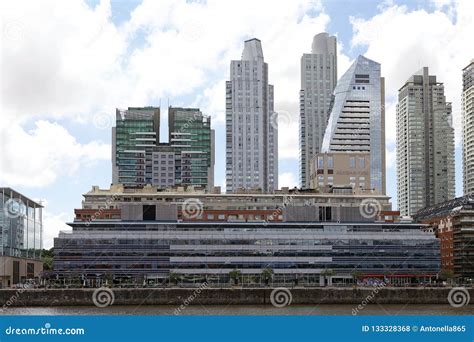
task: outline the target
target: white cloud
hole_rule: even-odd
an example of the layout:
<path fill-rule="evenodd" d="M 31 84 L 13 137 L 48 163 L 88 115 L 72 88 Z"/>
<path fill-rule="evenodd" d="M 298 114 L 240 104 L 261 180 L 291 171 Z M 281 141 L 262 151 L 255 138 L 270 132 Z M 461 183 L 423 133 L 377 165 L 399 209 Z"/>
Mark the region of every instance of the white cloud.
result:
<path fill-rule="evenodd" d="M 299 183 L 298 179 L 297 178 L 294 173 L 290 172 L 286 172 L 279 174 L 279 188 L 286 187 L 292 188 L 294 187 L 298 187 Z"/>
<path fill-rule="evenodd" d="M 53 183 L 61 176 L 72 176 L 81 168 L 100 160 L 110 160 L 110 145 L 94 141 L 82 145 L 63 127 L 58 124 L 42 120 L 35 122 L 35 127 L 29 131 L 25 131 L 18 123 L 10 123 L 6 129 L 6 124 L 0 126 L 0 145 L 2 161 L 0 165 L 0 182 L 11 186 L 44 187 Z"/>
<path fill-rule="evenodd" d="M 54 238 L 57 237 L 60 231 L 70 231 L 73 229 L 64 222 L 70 221 L 70 214 L 64 213 L 54 214 L 49 212 L 46 207 L 43 211 L 43 249 L 49 249 L 53 246 L 54 242 Z"/>
<path fill-rule="evenodd" d="M 456 141 L 459 146 L 461 135 L 460 105 L 461 91 L 461 69 L 468 64 L 474 53 L 474 45 L 466 42 L 472 41 L 472 32 L 474 32 L 474 2 L 464 0 L 454 3 L 444 1 L 438 2 L 438 8 L 449 6 L 447 14 L 439 10 L 428 12 L 424 10 L 409 11 L 405 6 L 398 6 L 394 5 L 386 8 L 379 14 L 369 19 L 358 19 L 352 18 L 354 33 L 352 44 L 357 45 L 367 46 L 366 56 L 382 63 L 382 72 L 386 79 L 387 115 L 387 127 L 395 127 L 395 107 L 397 91 L 411 75 L 424 66 L 429 66 L 431 74 L 436 75 L 439 81 L 444 83 L 447 101 L 453 102 L 453 112 L 456 131 Z M 389 144 L 395 141 L 395 130 L 387 129 L 387 137 Z"/>

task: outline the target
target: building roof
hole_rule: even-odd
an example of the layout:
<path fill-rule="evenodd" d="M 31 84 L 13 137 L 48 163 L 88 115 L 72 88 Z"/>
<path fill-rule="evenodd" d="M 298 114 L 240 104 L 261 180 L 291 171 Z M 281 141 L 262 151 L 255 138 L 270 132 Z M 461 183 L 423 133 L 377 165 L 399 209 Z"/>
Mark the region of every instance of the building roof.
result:
<path fill-rule="evenodd" d="M 474 195 L 464 195 L 466 196 L 456 198 L 452 200 L 448 201 L 432 206 L 424 208 L 420 210 L 414 215 L 414 219 L 418 221 L 423 221 L 427 220 L 446 216 L 452 213 L 453 210 L 457 210 L 463 207 L 468 204 L 474 204 Z"/>
<path fill-rule="evenodd" d="M 23 202 L 27 202 L 35 208 L 43 208 L 43 205 L 40 203 L 36 202 L 36 201 L 29 198 L 13 189 L 8 187 L 0 187 L 0 192 L 9 192 L 12 194 L 13 198 L 16 198 L 22 200 Z"/>

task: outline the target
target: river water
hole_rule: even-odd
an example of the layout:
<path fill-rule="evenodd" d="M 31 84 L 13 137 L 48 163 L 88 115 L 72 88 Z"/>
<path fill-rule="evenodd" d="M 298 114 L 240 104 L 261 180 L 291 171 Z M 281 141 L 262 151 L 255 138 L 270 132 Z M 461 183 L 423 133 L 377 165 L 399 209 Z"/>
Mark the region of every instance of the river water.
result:
<path fill-rule="evenodd" d="M 229 305 L 225 306 L 211 306 L 191 305 L 183 308 L 179 311 L 177 306 L 117 306 L 114 305 L 103 308 L 99 308 L 94 306 L 73 306 L 51 307 L 10 307 L 3 310 L 0 315 L 177 315 L 228 315 L 232 316 L 237 315 L 261 315 L 265 316 L 284 315 L 353 315 L 354 305 L 292 305 L 282 308 L 276 308 L 270 305 L 264 306 Z M 406 315 L 474 315 L 474 304 L 460 308 L 454 308 L 449 305 L 381 305 L 372 304 L 365 307 L 356 314 L 359 315 L 387 315 L 391 316 Z"/>

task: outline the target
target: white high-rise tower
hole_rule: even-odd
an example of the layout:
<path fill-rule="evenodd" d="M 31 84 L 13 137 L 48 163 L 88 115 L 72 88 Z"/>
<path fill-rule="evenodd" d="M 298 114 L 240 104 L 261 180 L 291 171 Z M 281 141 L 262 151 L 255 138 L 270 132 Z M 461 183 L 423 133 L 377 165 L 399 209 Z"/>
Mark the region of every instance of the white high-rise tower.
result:
<path fill-rule="evenodd" d="M 272 192 L 278 188 L 278 147 L 277 116 L 274 112 L 273 85 L 268 85 L 268 64 L 264 62 L 263 52 L 260 40 L 255 38 L 245 41 L 241 60 L 231 61 L 230 70 L 230 80 L 226 82 L 226 192 L 236 192 L 239 188 L 252 189 L 260 189 L 265 192 Z"/>
<path fill-rule="evenodd" d="M 303 54 L 301 61 L 301 79 L 300 102 L 300 179 L 302 188 L 309 188 L 310 179 L 309 178 L 311 158 L 320 151 L 325 131 L 329 113 L 332 95 L 337 81 L 337 44 L 336 37 L 330 36 L 326 33 L 320 33 L 314 37 L 312 45 L 312 50 L 310 54 Z"/>

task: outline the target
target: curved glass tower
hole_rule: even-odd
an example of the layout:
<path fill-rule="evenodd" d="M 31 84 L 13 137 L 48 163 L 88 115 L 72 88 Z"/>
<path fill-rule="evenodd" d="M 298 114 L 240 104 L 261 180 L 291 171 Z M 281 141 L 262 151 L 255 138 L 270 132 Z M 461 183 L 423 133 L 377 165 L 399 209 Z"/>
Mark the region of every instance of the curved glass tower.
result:
<path fill-rule="evenodd" d="M 363 56 L 359 56 L 338 82 L 334 92 L 334 99 L 331 109 L 322 145 L 322 152 L 365 152 L 370 154 L 371 189 L 385 195 L 386 184 L 385 179 L 385 135 L 384 80 L 381 76 L 381 68 L 380 64 Z"/>

